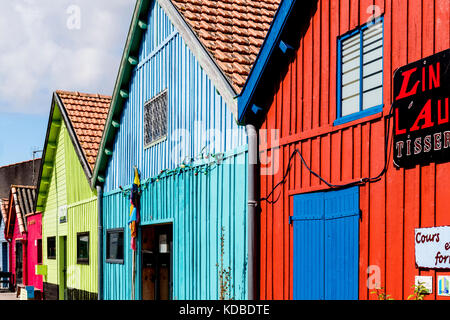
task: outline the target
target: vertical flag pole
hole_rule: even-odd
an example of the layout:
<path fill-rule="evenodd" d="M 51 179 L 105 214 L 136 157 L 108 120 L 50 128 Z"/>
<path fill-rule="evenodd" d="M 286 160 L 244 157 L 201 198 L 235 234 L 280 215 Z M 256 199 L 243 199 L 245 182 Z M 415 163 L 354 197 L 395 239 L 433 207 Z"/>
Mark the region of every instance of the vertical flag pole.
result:
<path fill-rule="evenodd" d="M 138 226 L 140 218 L 140 182 L 139 171 L 135 165 L 134 170 L 134 179 L 130 196 L 130 215 L 128 223 L 130 228 L 131 236 L 131 248 L 133 252 L 132 265 L 132 272 L 131 299 L 135 301 L 135 287 L 136 261 L 136 257 L 137 243 L 136 245 L 137 238 Z"/>
<path fill-rule="evenodd" d="M 136 252 L 137 251 L 133 250 L 132 271 L 132 300 L 135 300 L 135 270 L 136 266 L 135 265 Z"/>

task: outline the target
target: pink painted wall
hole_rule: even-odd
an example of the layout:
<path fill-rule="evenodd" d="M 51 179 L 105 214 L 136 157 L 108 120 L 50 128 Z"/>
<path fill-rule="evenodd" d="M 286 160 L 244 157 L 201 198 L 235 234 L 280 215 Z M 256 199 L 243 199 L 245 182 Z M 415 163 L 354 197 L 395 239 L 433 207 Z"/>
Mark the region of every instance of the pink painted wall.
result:
<path fill-rule="evenodd" d="M 26 236 L 22 235 L 20 232 L 19 227 L 16 216 L 16 212 L 14 208 L 14 206 L 11 210 L 11 212 L 12 218 L 14 222 L 14 227 L 13 236 L 11 240 L 9 248 L 10 254 L 10 258 L 9 263 L 10 271 L 14 276 L 14 284 L 17 284 L 16 271 L 16 241 L 18 241 L 18 239 L 25 239 Z M 23 246 L 23 249 L 25 249 L 25 246 Z"/>
<path fill-rule="evenodd" d="M 42 290 L 43 288 L 43 276 L 35 274 L 35 265 L 38 264 L 38 239 L 42 239 L 42 228 L 41 213 L 36 213 L 33 215 L 27 217 L 27 228 L 28 232 L 27 237 L 27 241 L 26 274 L 27 274 L 26 285 L 33 286 L 37 289 Z"/>
<path fill-rule="evenodd" d="M 27 233 L 22 234 L 20 233 L 18 224 L 16 219 L 15 210 L 12 212 L 15 222 L 14 231 L 10 247 L 10 259 L 9 263 L 10 267 L 10 271 L 14 274 L 15 284 L 16 282 L 16 241 L 22 238 L 23 248 L 23 285 L 33 286 L 37 289 L 42 290 L 43 286 L 42 282 L 43 282 L 42 276 L 35 274 L 35 266 L 38 262 L 38 249 L 37 240 L 42 238 L 42 229 L 41 212 L 27 217 Z"/>

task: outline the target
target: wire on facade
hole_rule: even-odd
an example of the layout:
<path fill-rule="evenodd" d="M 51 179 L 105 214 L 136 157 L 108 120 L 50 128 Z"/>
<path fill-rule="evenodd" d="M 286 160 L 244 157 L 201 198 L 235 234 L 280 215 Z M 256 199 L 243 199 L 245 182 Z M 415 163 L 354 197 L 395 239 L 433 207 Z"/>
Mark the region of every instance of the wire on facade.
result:
<path fill-rule="evenodd" d="M 391 107 L 389 114 L 385 117 L 387 120 L 387 128 L 385 132 L 385 146 L 384 155 L 385 161 L 384 166 L 380 173 L 376 176 L 371 178 L 362 178 L 359 180 L 344 184 L 331 184 L 321 176 L 310 168 L 303 157 L 301 152 L 296 148 L 291 154 L 288 162 L 288 166 L 285 172 L 281 181 L 277 183 L 266 197 L 260 199 L 260 202 L 265 201 L 271 204 L 278 202 L 279 196 L 274 200 L 270 200 L 273 194 L 278 187 L 286 183 L 291 167 L 291 163 L 294 158 L 296 154 L 300 157 L 302 163 L 307 169 L 310 173 L 316 177 L 322 182 L 331 188 L 342 188 L 354 186 L 377 181 L 386 173 L 388 166 L 388 160 L 390 156 L 390 146 L 388 146 L 389 142 L 390 130 L 390 124 L 392 116 L 393 107 Z"/>

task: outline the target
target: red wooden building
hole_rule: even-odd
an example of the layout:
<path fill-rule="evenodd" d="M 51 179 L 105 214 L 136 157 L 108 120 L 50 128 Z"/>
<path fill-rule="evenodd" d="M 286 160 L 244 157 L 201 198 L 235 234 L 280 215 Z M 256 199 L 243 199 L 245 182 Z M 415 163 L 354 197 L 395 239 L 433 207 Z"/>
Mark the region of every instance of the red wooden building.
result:
<path fill-rule="evenodd" d="M 410 168 L 396 168 L 393 163 L 392 129 L 394 125 L 390 112 L 394 94 L 393 83 L 394 71 L 400 67 L 450 48 L 450 0 L 322 0 L 305 2 L 284 0 L 281 4 L 261 51 L 239 99 L 239 119 L 242 124 L 253 124 L 259 131 L 261 216 L 259 241 L 260 253 L 260 299 L 281 299 L 308 298 L 308 292 L 297 295 L 295 286 L 310 281 L 296 274 L 296 249 L 295 230 L 296 222 L 314 218 L 296 216 L 294 208 L 322 202 L 326 211 L 329 192 L 338 192 L 325 183 L 336 185 L 350 184 L 356 187 L 354 203 L 359 209 L 355 245 L 357 249 L 356 268 L 348 277 L 356 276 L 356 299 L 378 299 L 371 289 L 378 286 L 395 299 L 406 299 L 412 293 L 416 275 L 432 276 L 432 293 L 425 299 L 447 299 L 438 293 L 440 275 L 450 275 L 450 269 L 419 268 L 415 262 L 415 228 L 450 226 L 449 199 L 450 162 L 416 164 Z M 327 266 L 328 254 L 321 258 L 305 251 L 328 246 L 327 230 L 325 226 L 325 241 L 318 243 L 314 238 L 303 238 L 308 244 L 303 246 L 303 259 L 318 259 L 317 265 L 336 270 L 347 263 L 346 259 L 350 254 L 344 250 L 334 266 Z M 332 272 L 324 279 L 312 281 L 309 286 L 319 283 L 325 287 L 325 293 L 309 292 L 312 298 L 327 298 L 327 290 L 339 290 L 326 285 L 334 281 Z M 301 195 L 313 195 L 324 200 L 315 200 Z M 342 229 L 338 233 L 346 235 L 352 232 Z M 385 162 L 385 145 L 389 155 Z"/>

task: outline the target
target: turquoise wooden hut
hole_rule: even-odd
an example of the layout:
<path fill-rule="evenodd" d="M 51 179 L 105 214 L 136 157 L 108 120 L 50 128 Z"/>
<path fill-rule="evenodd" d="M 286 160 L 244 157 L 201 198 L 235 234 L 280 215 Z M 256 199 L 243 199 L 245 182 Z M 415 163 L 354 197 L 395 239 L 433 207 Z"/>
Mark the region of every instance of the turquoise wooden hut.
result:
<path fill-rule="evenodd" d="M 112 102 L 94 171 L 92 183 L 103 196 L 100 219 L 101 263 L 99 290 L 100 299 L 217 299 L 221 298 L 248 299 L 248 235 L 247 202 L 248 150 L 246 129 L 237 125 L 237 103 L 235 99 L 244 84 L 277 8 L 276 1 L 250 1 L 240 4 L 230 2 L 163 0 L 137 0 L 113 94 Z M 140 217 L 137 235 L 137 251 L 130 250 L 130 231 L 128 224 L 130 209 L 130 195 L 135 166 L 140 172 Z"/>

